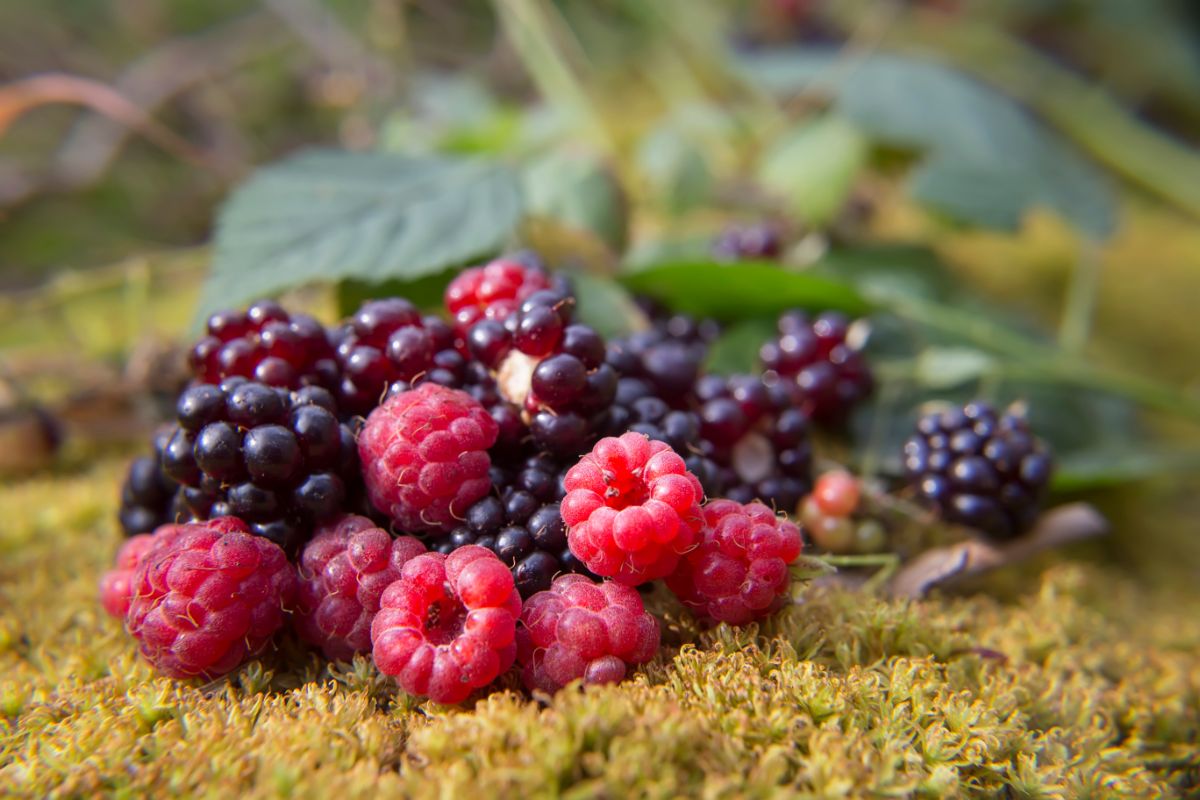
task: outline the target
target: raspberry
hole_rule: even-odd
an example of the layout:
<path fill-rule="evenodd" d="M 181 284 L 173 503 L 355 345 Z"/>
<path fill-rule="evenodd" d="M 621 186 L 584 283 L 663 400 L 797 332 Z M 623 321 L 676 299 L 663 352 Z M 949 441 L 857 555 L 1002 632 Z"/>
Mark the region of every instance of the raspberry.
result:
<path fill-rule="evenodd" d="M 1052 459 L 1046 444 L 1033 435 L 1022 413 L 1012 409 L 1002 415 L 984 402 L 972 402 L 963 407 L 927 414 L 918 421 L 916 433 L 904 445 L 904 465 L 910 484 L 916 488 L 921 501 L 938 512 L 947 521 L 976 529 L 993 538 L 1006 539 L 1019 535 L 1032 526 L 1052 474 Z"/>
<path fill-rule="evenodd" d="M 190 387 L 179 398 L 176 411 L 178 424 L 162 451 L 162 467 L 167 476 L 183 485 L 182 497 L 191 514 L 200 519 L 235 515 L 250 524 L 250 530 L 290 551 L 307 538 L 315 525 L 342 512 L 358 486 L 359 472 L 353 433 L 346 425 L 339 424 L 332 395 L 323 388 L 310 386 L 291 392 L 232 377 L 218 386 L 203 384 Z"/>
<path fill-rule="evenodd" d="M 410 382 L 433 367 L 435 353 L 453 346 L 454 338 L 451 328 L 437 317 L 422 317 L 414 305 L 403 298 L 389 298 L 365 302 L 352 317 L 333 334 L 336 344 L 336 352 L 342 375 L 339 390 L 339 401 L 344 413 L 366 414 L 378 404 L 391 385 L 397 381 Z"/>
<path fill-rule="evenodd" d="M 242 520 L 228 517 L 207 522 L 189 523 L 174 531 L 168 530 L 163 542 L 149 551 L 135 568 L 131 581 L 132 597 L 126 618 L 127 629 L 139 641 L 142 655 L 164 674 L 177 678 L 213 678 L 228 673 L 263 650 L 283 623 L 295 597 L 297 575 L 281 549 L 270 541 L 251 535 Z"/>
<path fill-rule="evenodd" d="M 373 506 L 391 518 L 400 530 L 411 531 L 450 532 L 469 507 L 487 493 L 491 485 L 488 473 L 491 461 L 487 451 L 497 440 L 498 425 L 485 409 L 465 392 L 431 384 L 423 384 L 417 388 L 397 394 L 371 413 L 359 437 L 358 445 L 367 492 Z"/>
<path fill-rule="evenodd" d="M 780 233 L 777 227 L 769 223 L 737 224 L 727 226 L 714 242 L 711 249 L 713 256 L 722 261 L 757 260 L 775 260 L 780 258 L 783 248 Z"/>
<path fill-rule="evenodd" d="M 801 554 L 802 542 L 799 527 L 785 519 L 778 518 L 772 510 L 760 503 L 741 504 L 735 501 L 722 499 L 710 502 L 704 509 L 705 526 L 699 546 L 687 553 L 674 573 L 667 578 L 667 585 L 686 606 L 702 620 L 740 625 L 765 617 L 780 606 L 790 582 L 788 567 Z"/>
<path fill-rule="evenodd" d="M 249 306 L 246 311 L 222 311 L 209 316 L 205 335 L 193 347 L 189 356 L 190 369 L 200 382 L 215 384 L 234 375 L 249 378 L 268 385 L 294 389 L 304 384 L 335 385 L 338 371 L 332 347 L 323 327 L 310 316 L 289 313 L 273 300 L 261 300 Z"/>
<path fill-rule="evenodd" d="M 530 258 L 510 257 L 497 259 L 485 265 L 464 270 L 447 287 L 444 297 L 445 306 L 454 319 L 456 331 L 465 338 L 475 323 L 485 319 L 501 322 L 517 309 L 520 304 L 535 292 L 552 288 L 551 279 L 540 265 Z"/>
<path fill-rule="evenodd" d="M 523 667 L 523 679 L 528 689 L 554 693 L 572 681 L 582 679 L 585 684 L 616 683 L 625 678 L 628 667 L 650 661 L 658 649 L 660 638 L 659 624 L 645 609 L 636 589 L 611 582 L 596 584 L 582 575 L 564 575 L 555 579 L 550 589 L 536 594 L 525 603 L 517 633 L 518 657 Z"/>
<path fill-rule="evenodd" d="M 691 445 L 694 450 L 709 461 L 707 474 L 698 471 L 710 496 L 724 496 L 744 503 L 759 500 L 779 510 L 793 511 L 811 485 L 811 449 L 808 416 L 801 410 L 792 406 L 792 396 L 780 384 L 768 385 L 760 376 L 736 375 L 725 378 L 709 374 L 696 383 L 697 409 L 702 435 Z"/>
<path fill-rule="evenodd" d="M 169 525 L 160 528 L 164 535 L 158 539 L 151 533 L 142 533 L 133 535 L 125 541 L 119 549 L 114 560 L 114 567 L 103 575 L 100 584 L 100 597 L 102 606 L 109 615 L 123 620 L 130 605 L 132 588 L 131 583 L 134 571 L 140 562 L 151 549 L 172 535 L 168 530 L 177 530 L 180 526 Z"/>
<path fill-rule="evenodd" d="M 829 425 L 843 424 L 851 409 L 871 393 L 874 385 L 871 373 L 860 351 L 861 344 L 850 337 L 851 325 L 842 314 L 829 312 L 812 319 L 801 311 L 790 311 L 780 317 L 778 323 L 779 338 L 763 345 L 759 352 L 769 381 L 778 378 L 795 391 L 799 405 L 816 421 Z"/>
<path fill-rule="evenodd" d="M 374 660 L 380 671 L 394 677 L 405 692 L 447 704 L 463 702 L 474 690 L 488 685 L 512 666 L 516 655 L 515 630 L 521 611 L 521 600 L 508 569 L 487 549 L 469 545 L 447 556 L 435 552 L 414 557 L 403 566 L 400 578 L 389 585 L 383 594 L 380 609 L 371 626 Z"/>
<path fill-rule="evenodd" d="M 568 472 L 563 482 L 567 493 L 561 504 L 562 517 L 567 524 L 570 550 L 593 572 L 627 585 L 635 585 L 669 575 L 675 568 L 681 555 L 693 546 L 702 524 L 699 504 L 704 495 L 698 479 L 687 470 L 683 459 L 664 442 L 651 440 L 643 434 L 629 432 L 617 438 L 604 438 Z"/>
<path fill-rule="evenodd" d="M 448 554 L 461 547 L 475 544 L 486 547 L 497 555 L 512 571 L 517 589 L 524 599 L 549 588 L 554 577 L 563 572 L 588 572 L 568 548 L 566 526 L 561 516 L 560 502 L 564 494 L 561 483 L 565 470 L 552 458 L 541 454 L 530 457 L 516 470 L 494 470 L 493 491 L 478 501 L 466 512 L 464 523 L 455 528 L 447 538 L 433 546 L 438 551 Z"/>
<path fill-rule="evenodd" d="M 384 589 L 400 577 L 402 566 L 412 558 L 426 552 L 425 546 L 414 537 L 404 536 L 394 539 L 364 516 L 345 515 L 322 525 L 304 549 L 299 565 L 300 579 L 296 613 L 293 619 L 295 629 L 304 640 L 321 648 L 327 659 L 349 661 L 354 654 L 371 650 L 370 626 L 379 607 Z"/>

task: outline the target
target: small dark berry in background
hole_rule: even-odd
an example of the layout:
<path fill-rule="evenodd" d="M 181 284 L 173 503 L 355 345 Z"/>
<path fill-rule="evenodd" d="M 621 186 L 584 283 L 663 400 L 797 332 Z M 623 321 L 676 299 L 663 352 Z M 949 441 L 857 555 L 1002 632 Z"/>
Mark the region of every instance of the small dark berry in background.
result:
<path fill-rule="evenodd" d="M 726 228 L 714 242 L 712 246 L 713 257 L 727 261 L 750 260 L 775 260 L 781 256 L 783 248 L 782 238 L 777 227 L 769 223 L 760 223 L 745 225 L 732 225 Z"/>

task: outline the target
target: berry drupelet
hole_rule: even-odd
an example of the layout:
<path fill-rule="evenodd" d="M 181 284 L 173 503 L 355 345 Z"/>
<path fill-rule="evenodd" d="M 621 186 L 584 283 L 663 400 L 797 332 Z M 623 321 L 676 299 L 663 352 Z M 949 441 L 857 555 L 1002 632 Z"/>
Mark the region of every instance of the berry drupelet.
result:
<path fill-rule="evenodd" d="M 995 539 L 1008 539 L 1020 535 L 1033 524 L 1052 473 L 1052 459 L 1046 445 L 1033 435 L 1023 414 L 1012 409 L 1002 414 L 984 402 L 972 402 L 963 407 L 929 413 L 919 419 L 915 433 L 904 445 L 904 467 L 910 483 L 916 490 L 921 501 L 935 510 L 944 520 L 974 528 Z"/>
<path fill-rule="evenodd" d="M 719 333 L 719 327 L 712 320 L 697 321 L 685 315 L 673 315 L 656 318 L 652 328 L 613 340 L 608 345 L 607 360 L 622 378 L 636 378 L 648 385 L 656 396 L 674 407 L 684 407 L 691 397 L 693 388 L 700 374 L 711 343 Z"/>
<path fill-rule="evenodd" d="M 343 511 L 349 490 L 353 490 L 360 478 L 353 432 L 337 420 L 332 393 L 312 385 L 290 392 L 240 378 L 229 378 L 220 385 L 200 384 L 186 389 L 177 402 L 177 426 L 163 449 L 162 462 L 165 474 L 183 486 L 182 497 L 192 515 L 199 519 L 233 516 L 246 520 L 252 533 L 267 538 L 290 552 L 310 535 L 314 525 Z"/>
<path fill-rule="evenodd" d="M 851 410 L 871 393 L 873 386 L 871 373 L 861 353 L 861 343 L 850 335 L 852 326 L 842 314 L 828 312 L 811 319 L 802 311 L 790 311 L 780 317 L 778 323 L 778 338 L 763 345 L 759 355 L 770 382 L 777 380 L 795 394 L 795 401 L 815 422 L 834 426 L 842 424 Z"/>
<path fill-rule="evenodd" d="M 302 385 L 317 384 L 331 388 L 336 384 L 338 369 L 332 346 L 323 327 L 310 316 L 288 312 L 275 301 L 262 300 L 252 304 L 244 311 L 220 311 L 208 318 L 205 335 L 193 347 L 189 356 L 191 371 L 199 381 L 215 384 L 226 378 L 237 376 L 257 381 L 268 385 L 294 389 Z"/>
<path fill-rule="evenodd" d="M 173 432 L 173 428 L 165 428 L 154 437 L 154 455 L 136 457 L 130 464 L 121 488 L 118 518 L 125 535 L 130 536 L 151 532 L 163 524 L 189 520 L 191 515 L 182 499 L 181 487 L 162 471 L 162 453 Z"/>
<path fill-rule="evenodd" d="M 512 571 L 517 589 L 524 598 L 549 588 L 552 580 L 561 573 L 590 573 L 568 548 L 567 531 L 560 510 L 560 502 L 565 493 L 562 484 L 566 469 L 550 456 L 541 454 L 529 457 L 515 470 L 493 469 L 493 491 L 470 507 L 464 516 L 463 523 L 454 529 L 449 536 L 433 544 L 433 550 L 448 554 L 464 546 L 475 544 L 489 548 Z"/>

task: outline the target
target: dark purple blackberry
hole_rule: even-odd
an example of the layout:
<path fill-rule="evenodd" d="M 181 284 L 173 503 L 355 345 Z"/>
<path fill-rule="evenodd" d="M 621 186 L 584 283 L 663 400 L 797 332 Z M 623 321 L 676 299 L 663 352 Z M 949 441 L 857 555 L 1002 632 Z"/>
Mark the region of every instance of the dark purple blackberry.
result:
<path fill-rule="evenodd" d="M 164 524 L 192 518 L 182 501 L 180 486 L 163 472 L 161 457 L 172 430 L 166 429 L 154 438 L 154 455 L 135 458 L 130 464 L 122 485 L 118 518 L 124 532 L 128 536 L 150 532 Z"/>
<path fill-rule="evenodd" d="M 510 567 L 517 587 L 523 599 L 548 588 L 556 575 L 566 572 L 590 574 L 569 550 L 565 525 L 559 512 L 559 505 L 564 493 L 561 480 L 567 468 L 546 453 L 531 456 L 511 469 L 498 468 L 493 474 L 494 492 L 476 502 L 465 514 L 464 522 L 447 537 L 430 545 L 433 549 L 447 554 L 462 546 L 476 544 L 489 548 Z"/>
<path fill-rule="evenodd" d="M 162 447 L 162 467 L 164 474 L 182 486 L 180 495 L 189 512 L 198 519 L 227 515 L 240 516 L 254 531 L 291 551 L 305 540 L 316 524 L 348 509 L 359 493 L 360 477 L 353 431 L 337 419 L 332 394 L 316 386 L 291 392 L 234 377 L 217 386 L 203 384 L 187 388 L 177 402 L 177 424 Z"/>
<path fill-rule="evenodd" d="M 709 375 L 700 379 L 696 386 L 696 414 L 701 432 L 691 450 L 706 459 L 706 463 L 697 463 L 697 474 L 709 495 L 726 497 L 744 503 L 758 500 L 779 510 L 792 513 L 812 485 L 811 469 L 812 455 L 807 414 L 793 405 L 790 394 L 766 383 L 758 376 L 736 375 L 725 378 Z"/>
<path fill-rule="evenodd" d="M 724 261 L 755 260 L 777 260 L 782 255 L 783 247 L 782 237 L 777 227 L 769 223 L 735 224 L 727 226 L 712 244 L 712 253 L 715 258 Z"/>
<path fill-rule="evenodd" d="M 573 322 L 574 299 L 564 283 L 552 281 L 552 287 L 531 293 L 507 317 L 481 319 L 467 333 L 466 346 L 492 380 L 472 380 L 484 397 L 476 395 L 501 425 L 501 441 L 511 450 L 515 438 L 527 435 L 538 448 L 564 456 L 582 453 L 599 435 L 616 391 L 617 372 L 605 362 L 605 342 L 591 327 Z M 510 407 L 504 411 L 493 402 L 493 389 L 499 400 Z"/>
<path fill-rule="evenodd" d="M 1032 433 L 1022 412 L 1011 409 L 1001 415 L 985 402 L 972 402 L 963 407 L 929 413 L 919 419 L 915 433 L 904 445 L 904 466 L 909 481 L 922 501 L 947 521 L 973 528 L 994 539 L 1008 539 L 1018 536 L 1032 526 L 1051 477 L 1053 462 L 1048 447 Z"/>
<path fill-rule="evenodd" d="M 811 319 L 802 311 L 789 311 L 778 319 L 779 338 L 762 345 L 760 356 L 769 381 L 778 380 L 796 392 L 798 402 L 814 421 L 835 426 L 843 423 L 852 409 L 870 394 L 873 388 L 873 378 L 860 349 L 862 344 L 850 336 L 851 324 L 842 314 L 827 312 Z"/>
<path fill-rule="evenodd" d="M 410 382 L 434 368 L 434 355 L 454 347 L 454 331 L 445 321 L 433 316 L 423 317 L 413 304 L 401 297 L 367 301 L 339 328 L 332 333 L 341 374 L 339 389 L 339 405 L 345 414 L 366 414 L 379 403 L 391 385 L 397 382 Z"/>
<path fill-rule="evenodd" d="M 307 315 L 286 312 L 276 301 L 262 300 L 252 304 L 244 311 L 220 311 L 208 318 L 205 335 L 193 347 L 189 356 L 191 371 L 200 382 L 215 384 L 228 377 L 239 376 L 273 386 L 293 389 L 310 383 L 332 387 L 337 384 L 338 368 L 333 348 L 322 325 Z"/>

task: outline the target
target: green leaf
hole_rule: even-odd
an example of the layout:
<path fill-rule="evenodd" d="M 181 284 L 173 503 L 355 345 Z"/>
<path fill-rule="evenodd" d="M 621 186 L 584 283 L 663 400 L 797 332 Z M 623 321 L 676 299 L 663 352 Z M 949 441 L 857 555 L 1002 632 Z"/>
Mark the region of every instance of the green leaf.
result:
<path fill-rule="evenodd" d="M 789 308 L 836 309 L 853 314 L 864 313 L 868 308 L 868 302 L 849 284 L 810 272 L 787 271 L 770 262 L 748 262 L 727 263 L 704 261 L 665 262 L 623 274 L 621 280 L 629 290 L 651 296 L 678 311 L 725 320 L 769 318 Z"/>
<path fill-rule="evenodd" d="M 910 188 L 916 198 L 957 219 L 990 227 L 1012 230 L 1030 207 L 1047 207 L 1095 238 L 1106 238 L 1114 229 L 1117 203 L 1105 175 L 1057 133 L 1035 119 L 1011 98 L 950 68 L 894 54 L 878 54 L 843 62 L 844 55 L 818 47 L 741 54 L 737 60 L 746 78 L 781 94 L 812 90 L 833 95 L 836 109 L 873 140 L 897 147 L 928 152 L 929 158 L 912 172 Z"/>
<path fill-rule="evenodd" d="M 373 283 L 395 278 L 410 279 L 430 275 L 502 248 L 519 222 L 522 205 L 516 177 L 505 166 L 482 160 L 458 160 L 312 150 L 259 170 L 227 200 L 218 217 L 214 265 L 200 303 L 202 313 L 315 281 L 353 279 Z"/>
<path fill-rule="evenodd" d="M 549 219 L 574 231 L 597 237 L 616 255 L 624 250 L 628 232 L 628 209 L 623 190 L 612 172 L 602 160 L 588 153 L 569 150 L 558 150 L 538 157 L 523 171 L 522 182 L 528 216 Z"/>
<path fill-rule="evenodd" d="M 704 151 L 674 126 L 662 126 L 648 134 L 641 142 L 636 155 L 637 165 L 655 191 L 661 204 L 672 214 L 678 215 L 695 208 L 706 202 L 712 190 L 713 176 Z"/>
<path fill-rule="evenodd" d="M 606 338 L 626 335 L 632 332 L 649 328 L 649 323 L 645 315 L 636 304 L 626 289 L 611 279 L 598 277 L 581 273 L 571 274 L 577 300 L 576 317 L 579 321 L 592 327 Z"/>
<path fill-rule="evenodd" d="M 766 152 L 758 168 L 759 181 L 766 187 L 787 200 L 793 211 L 806 222 L 819 226 L 830 222 L 844 205 L 858 173 L 866 161 L 867 151 L 866 141 L 854 125 L 836 114 L 830 114 L 810 122 L 806 122 L 787 132 Z"/>
<path fill-rule="evenodd" d="M 775 323 L 771 320 L 761 319 L 759 320 L 748 320 L 728 326 L 710 348 L 705 368 L 706 372 L 724 375 L 753 372 L 757 364 L 761 346 L 775 335 Z"/>

